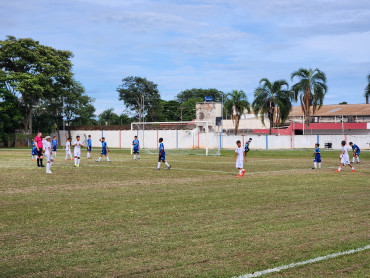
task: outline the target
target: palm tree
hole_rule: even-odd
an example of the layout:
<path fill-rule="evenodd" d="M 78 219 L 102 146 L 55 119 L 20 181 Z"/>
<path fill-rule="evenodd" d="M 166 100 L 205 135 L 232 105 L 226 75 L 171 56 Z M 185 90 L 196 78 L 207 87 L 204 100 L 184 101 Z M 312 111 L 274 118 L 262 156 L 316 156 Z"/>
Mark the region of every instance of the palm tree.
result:
<path fill-rule="evenodd" d="M 365 93 L 364 95 L 366 99 L 366 104 L 369 104 L 370 90 L 370 73 L 367 77 L 368 81 L 368 84 L 365 89 Z"/>
<path fill-rule="evenodd" d="M 312 115 L 315 115 L 316 110 L 320 109 L 323 104 L 323 100 L 327 91 L 326 78 L 325 73 L 321 71 L 317 68 L 313 71 L 310 67 L 307 71 L 307 69 L 300 68 L 299 70 L 292 73 L 291 78 L 293 82 L 294 77 L 299 77 L 299 82 L 293 85 L 292 89 L 294 93 L 294 100 L 298 102 L 298 97 L 299 97 L 301 104 L 302 111 L 304 115 L 305 119 L 305 128 L 307 128 L 311 121 L 311 105 L 312 107 Z"/>
<path fill-rule="evenodd" d="M 246 108 L 249 113 L 250 111 L 250 104 L 247 99 L 246 95 L 243 90 L 237 91 L 239 90 L 233 90 L 232 92 L 226 95 L 226 100 L 224 104 L 224 108 L 227 112 L 228 113 L 232 115 L 232 119 L 235 124 L 235 134 L 236 136 L 239 128 L 239 123 L 241 116 Z"/>
<path fill-rule="evenodd" d="M 272 126 L 277 127 L 286 120 L 292 107 L 291 98 L 292 100 L 292 95 L 289 89 L 288 83 L 284 80 L 279 80 L 271 83 L 268 79 L 264 78 L 259 81 L 260 86 L 255 90 L 254 95 L 254 100 L 252 104 L 252 107 L 256 116 L 261 115 L 261 120 L 263 125 L 265 125 L 264 119 L 266 114 L 268 118 L 270 123 L 270 134 L 271 136 Z"/>

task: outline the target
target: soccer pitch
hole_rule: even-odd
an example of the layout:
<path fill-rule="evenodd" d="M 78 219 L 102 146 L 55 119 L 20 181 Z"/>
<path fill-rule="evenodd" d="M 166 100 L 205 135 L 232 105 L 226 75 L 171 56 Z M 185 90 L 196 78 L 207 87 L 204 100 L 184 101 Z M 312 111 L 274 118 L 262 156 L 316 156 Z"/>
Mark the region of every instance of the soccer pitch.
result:
<path fill-rule="evenodd" d="M 140 161 L 134 161 L 127 150 L 111 150 L 109 164 L 103 155 L 101 163 L 94 162 L 99 152 L 96 148 L 92 153 L 93 160 L 86 160 L 86 152 L 82 152 L 81 167 L 73 168 L 73 161 L 64 161 L 64 151 L 60 150 L 52 168 L 53 174 L 47 175 L 44 168 L 36 168 L 36 162 L 31 162 L 31 150 L 0 150 L 0 218 L 0 277 L 224 277 L 238 276 L 362 247 L 369 245 L 370 171 L 370 152 L 361 152 L 361 164 L 355 164 L 356 172 L 352 173 L 347 165 L 340 174 L 333 171 L 338 167 L 339 151 L 322 151 L 322 169 L 312 170 L 312 151 L 249 151 L 245 167 L 248 173 L 242 178 L 236 179 L 238 172 L 233 161 L 234 151 L 225 151 L 221 157 L 192 156 L 166 156 L 173 169 L 156 171 L 157 156 L 143 154 Z M 337 277 L 350 276 L 363 277 L 369 275 L 370 250 L 345 255 L 267 275 L 262 277 Z"/>

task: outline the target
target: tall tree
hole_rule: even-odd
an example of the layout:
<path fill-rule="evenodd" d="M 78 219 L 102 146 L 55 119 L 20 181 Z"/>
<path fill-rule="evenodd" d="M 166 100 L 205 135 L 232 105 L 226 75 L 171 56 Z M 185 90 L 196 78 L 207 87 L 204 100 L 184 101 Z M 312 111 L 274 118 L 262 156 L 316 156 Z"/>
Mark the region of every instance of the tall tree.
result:
<path fill-rule="evenodd" d="M 68 51 L 57 50 L 51 47 L 45 46 L 32 39 L 17 39 L 12 36 L 8 36 L 6 40 L 0 42 L 0 82 L 4 83 L 7 90 L 19 98 L 19 104 L 25 106 L 26 115 L 23 120 L 23 125 L 25 129 L 30 129 L 32 113 L 33 107 L 38 103 L 40 99 L 49 99 L 56 95 L 57 88 L 60 88 L 72 78 L 72 71 L 71 73 L 72 64 L 70 60 L 72 53 Z"/>
<path fill-rule="evenodd" d="M 300 80 L 295 84 L 293 85 L 292 89 L 294 93 L 294 100 L 296 101 L 300 100 L 302 111 L 305 118 L 305 128 L 307 128 L 311 122 L 311 106 L 312 108 L 312 115 L 314 115 L 316 111 L 321 108 L 326 92 L 327 92 L 326 77 L 325 73 L 321 71 L 317 68 L 313 71 L 311 68 L 307 69 L 300 68 L 299 70 L 292 73 L 291 76 L 292 82 L 296 77 Z"/>
<path fill-rule="evenodd" d="M 237 135 L 239 127 L 239 124 L 241 116 L 244 112 L 246 109 L 249 113 L 250 111 L 250 104 L 247 99 L 245 92 L 241 90 L 239 91 L 234 89 L 231 93 L 227 94 L 227 97 L 224 105 L 224 109 L 229 113 L 232 115 L 232 119 L 235 125 L 235 135 Z"/>
<path fill-rule="evenodd" d="M 99 118 L 98 122 L 101 124 L 116 125 L 120 124 L 120 117 L 115 113 L 113 108 L 111 108 L 104 110 L 100 115 L 99 113 Z"/>
<path fill-rule="evenodd" d="M 365 89 L 365 93 L 364 95 L 366 100 L 366 104 L 369 104 L 370 90 L 370 73 L 367 77 L 368 81 L 368 84 Z"/>
<path fill-rule="evenodd" d="M 140 121 L 142 120 L 142 116 L 146 115 L 148 119 L 152 120 L 160 116 L 160 95 L 158 89 L 158 85 L 153 82 L 141 77 L 130 76 L 123 79 L 121 85 L 116 89 L 119 94 L 119 100 L 122 100 L 127 108 L 134 112 Z"/>
<path fill-rule="evenodd" d="M 284 80 L 278 80 L 271 83 L 268 79 L 264 78 L 259 81 L 260 86 L 255 90 L 254 95 L 254 100 L 252 104 L 253 109 L 256 116 L 260 114 L 263 125 L 265 125 L 264 118 L 266 114 L 270 123 L 270 135 L 273 127 L 278 127 L 282 123 L 284 123 L 288 116 L 292 106 L 291 100 L 293 96 L 290 92 L 288 83 Z"/>
<path fill-rule="evenodd" d="M 177 95 L 177 101 L 181 103 L 183 103 L 189 100 L 189 99 L 196 98 L 203 100 L 203 98 L 208 96 L 212 97 L 216 101 L 221 102 L 223 94 L 225 96 L 223 92 L 213 88 L 205 89 L 194 88 L 192 89 L 184 90 Z"/>

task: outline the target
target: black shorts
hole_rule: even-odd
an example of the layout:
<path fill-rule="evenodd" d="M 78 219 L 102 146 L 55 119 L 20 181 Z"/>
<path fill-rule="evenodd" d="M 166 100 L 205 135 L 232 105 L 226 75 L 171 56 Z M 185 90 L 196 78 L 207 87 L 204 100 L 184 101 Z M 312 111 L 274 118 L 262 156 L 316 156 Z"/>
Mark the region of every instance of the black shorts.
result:
<path fill-rule="evenodd" d="M 250 149 L 248 147 L 245 151 L 245 155 L 247 155 L 247 153 L 248 153 Z"/>
<path fill-rule="evenodd" d="M 43 154 L 43 150 L 41 147 L 37 152 L 38 157 L 39 156 L 42 156 Z"/>

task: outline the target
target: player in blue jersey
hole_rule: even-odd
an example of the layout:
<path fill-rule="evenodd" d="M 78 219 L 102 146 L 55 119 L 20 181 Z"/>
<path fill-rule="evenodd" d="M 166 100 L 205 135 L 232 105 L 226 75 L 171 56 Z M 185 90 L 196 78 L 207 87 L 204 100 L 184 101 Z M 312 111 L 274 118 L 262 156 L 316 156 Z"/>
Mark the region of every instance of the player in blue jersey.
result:
<path fill-rule="evenodd" d="M 91 159 L 91 155 L 92 145 L 91 135 L 88 135 L 87 144 L 87 159 Z"/>
<path fill-rule="evenodd" d="M 360 163 L 359 156 L 360 152 L 360 148 L 355 144 L 351 142 L 348 144 L 352 147 L 353 153 L 352 163 L 356 162 L 355 161 L 355 158 L 357 158 L 357 163 Z"/>
<path fill-rule="evenodd" d="M 317 162 L 318 164 L 318 168 L 321 168 L 321 154 L 319 148 L 320 144 L 318 143 L 316 143 L 315 146 L 315 150 L 313 154 L 314 158 L 314 167 L 311 169 L 316 169 L 317 167 Z"/>
<path fill-rule="evenodd" d="M 32 140 L 32 161 L 36 161 L 37 156 L 38 154 L 37 155 L 37 151 L 36 142 L 35 144 L 34 140 Z"/>
<path fill-rule="evenodd" d="M 52 156 L 55 156 L 56 158 L 57 154 L 57 138 L 58 137 L 54 136 L 52 142 L 51 140 L 52 150 Z"/>
<path fill-rule="evenodd" d="M 171 168 L 171 165 L 169 165 L 165 158 L 165 151 L 163 142 L 163 138 L 159 138 L 159 152 L 158 165 L 156 169 L 156 170 L 160 170 L 160 169 L 161 162 L 165 163 L 165 166 L 166 164 L 168 170 L 172 169 Z"/>
<path fill-rule="evenodd" d="M 250 139 L 245 143 L 245 147 L 244 152 L 245 150 L 245 156 L 246 156 L 250 149 L 249 148 L 250 145 L 252 141 L 252 138 L 248 138 Z"/>
<path fill-rule="evenodd" d="M 138 160 L 140 160 L 140 156 L 139 151 L 140 148 L 139 141 L 137 138 L 137 136 L 134 136 L 134 139 L 132 143 L 133 147 L 134 160 L 136 160 L 136 153 L 138 156 Z"/>
<path fill-rule="evenodd" d="M 103 155 L 105 155 L 107 159 L 107 162 L 110 162 L 107 152 L 111 152 L 110 151 L 107 145 L 107 142 L 106 142 L 104 137 L 102 137 L 102 138 L 98 140 L 101 141 L 102 145 L 102 151 L 100 155 L 100 156 L 96 162 L 100 162 Z"/>

